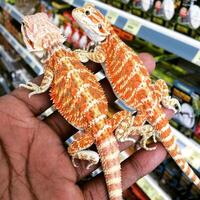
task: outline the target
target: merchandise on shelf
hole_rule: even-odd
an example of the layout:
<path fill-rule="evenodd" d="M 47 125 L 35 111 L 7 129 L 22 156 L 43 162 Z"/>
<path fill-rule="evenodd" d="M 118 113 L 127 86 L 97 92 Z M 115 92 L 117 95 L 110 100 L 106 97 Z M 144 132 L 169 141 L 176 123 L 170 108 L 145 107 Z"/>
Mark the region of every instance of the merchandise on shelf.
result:
<path fill-rule="evenodd" d="M 35 12 L 35 8 L 36 6 L 39 2 L 39 0 L 15 0 L 15 5 L 16 7 L 22 14 L 27 15 L 33 14 Z"/>
<path fill-rule="evenodd" d="M 1 80 L 5 80 L 3 81 L 1 81 L 1 85 L 4 86 L 4 88 L 6 93 L 13 89 L 14 88 L 19 87 L 17 86 L 21 83 L 24 83 L 33 78 L 34 75 L 35 77 L 35 74 L 27 65 L 23 60 L 12 47 L 5 39 L 4 37 L 0 35 L 0 54 L 1 66 L 1 70 L 2 70 L 0 74 L 2 74 Z M 5 84 L 2 83 L 6 83 L 7 84 L 7 88 L 6 86 L 5 88 Z"/>
<path fill-rule="evenodd" d="M 172 118 L 175 122 L 172 121 L 172 125 L 174 126 L 182 132 L 189 137 L 195 137 L 193 136 L 199 137 L 198 130 L 199 123 L 200 119 L 200 103 L 199 90 L 193 86 L 189 86 L 189 85 L 183 82 L 176 80 L 172 88 L 172 95 L 179 99 L 179 100 L 181 104 L 181 112 L 175 114 L 173 118 Z"/>
<path fill-rule="evenodd" d="M 193 138 L 199 143 L 200 143 L 200 119 L 197 123 L 196 128 L 195 126 Z"/>
<path fill-rule="evenodd" d="M 6 0 L 4 1 L 11 4 L 15 4 L 15 0 Z"/>
<path fill-rule="evenodd" d="M 172 159 L 171 158 L 166 160 L 160 165 L 151 173 L 154 178 L 157 179 L 161 187 L 171 196 L 173 200 L 185 199 L 190 200 L 198 200 L 200 197 L 200 192 L 197 187 L 190 183 L 188 178 L 184 175 L 176 165 Z"/>
<path fill-rule="evenodd" d="M 153 6 L 154 0 L 135 0 L 133 1 L 132 2 L 132 9 L 131 9 L 133 14 L 139 16 L 143 18 L 150 19 L 153 9 Z"/>
<path fill-rule="evenodd" d="M 1 22 L 6 29 L 21 43 L 23 43 L 22 38 L 20 31 L 20 25 L 16 20 L 12 18 L 8 12 L 4 10 L 2 10 L 2 13 L 0 17 L 1 17 Z"/>
<path fill-rule="evenodd" d="M 115 1 L 111 0 L 107 0 L 107 3 L 111 5 L 120 9 L 121 7 L 122 9 L 122 4 L 123 4 L 122 0 L 113 0 Z"/>
<path fill-rule="evenodd" d="M 182 33 L 188 35 L 192 35 L 190 36 L 195 37 L 195 32 L 194 30 L 198 29 L 200 26 L 200 5 L 199 1 L 193 0 L 182 0 L 182 3 L 180 7 L 179 11 L 174 27 L 175 30 Z"/>
<path fill-rule="evenodd" d="M 153 7 L 153 11 L 151 19 L 154 22 L 160 25 L 166 26 L 167 27 L 172 28 L 173 21 L 175 20 L 178 14 L 178 11 L 180 7 L 181 3 L 181 1 L 179 0 L 155 0 L 154 3 Z"/>

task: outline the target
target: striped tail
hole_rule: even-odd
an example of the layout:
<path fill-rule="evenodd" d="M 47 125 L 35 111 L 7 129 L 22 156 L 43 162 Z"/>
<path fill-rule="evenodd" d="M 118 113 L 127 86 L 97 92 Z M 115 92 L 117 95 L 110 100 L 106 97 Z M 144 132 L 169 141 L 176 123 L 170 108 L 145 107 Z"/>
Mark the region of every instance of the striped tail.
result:
<path fill-rule="evenodd" d="M 159 109 L 158 109 L 153 113 L 152 117 L 153 116 L 149 121 L 153 126 L 158 133 L 159 134 L 159 138 L 162 143 L 168 152 L 175 161 L 180 168 L 192 181 L 200 190 L 200 180 L 198 177 L 190 167 L 189 165 L 181 153 L 180 149 L 176 143 L 176 140 L 173 134 L 169 125 L 168 120 L 163 112 Z"/>
<path fill-rule="evenodd" d="M 110 200 L 123 200 L 122 193 L 121 173 L 121 169 L 119 156 L 120 150 L 119 152 L 118 144 L 115 137 L 114 136 L 111 129 L 111 126 L 107 125 L 105 125 L 102 129 L 98 131 L 96 141 L 96 145 L 99 155 L 100 155 L 101 163 L 103 170 Z"/>

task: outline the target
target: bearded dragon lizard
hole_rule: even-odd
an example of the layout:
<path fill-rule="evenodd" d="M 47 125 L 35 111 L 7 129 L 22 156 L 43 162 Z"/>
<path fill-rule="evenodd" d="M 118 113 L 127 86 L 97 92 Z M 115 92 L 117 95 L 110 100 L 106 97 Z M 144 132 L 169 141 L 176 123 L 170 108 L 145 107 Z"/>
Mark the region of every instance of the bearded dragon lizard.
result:
<path fill-rule="evenodd" d="M 137 110 L 137 115 L 132 118 L 132 122 L 128 124 L 124 121 L 115 133 L 116 136 L 119 141 L 124 141 L 129 140 L 130 136 L 141 126 L 147 121 L 150 125 L 148 134 L 139 132 L 142 135 L 141 144 L 146 150 L 152 150 L 156 148 L 148 148 L 146 145 L 147 139 L 153 135 L 154 142 L 158 139 L 164 146 L 174 160 L 184 173 L 200 188 L 200 179 L 195 174 L 183 157 L 172 133 L 167 119 L 162 109 L 162 106 L 169 109 L 173 109 L 175 111 L 181 109 L 178 100 L 174 99 L 169 96 L 167 84 L 162 80 L 158 80 L 153 84 L 147 71 L 144 65 L 136 53 L 122 41 L 120 39 L 114 31 L 111 25 L 108 21 L 92 3 L 86 3 L 83 7 L 75 8 L 72 12 L 73 17 L 94 43 L 95 47 L 93 51 L 79 50 L 75 51 L 79 54 L 79 59 L 83 62 L 87 62 L 89 59 L 97 63 L 101 63 L 103 68 L 116 96 L 125 103 L 126 106 Z"/>
<path fill-rule="evenodd" d="M 36 13 L 38 14 L 26 16 L 23 18 L 22 29 L 22 33 L 24 41 L 29 51 L 33 52 L 42 60 L 44 67 L 44 76 L 40 86 L 30 82 L 26 84 L 21 84 L 21 86 L 32 91 L 29 95 L 30 96 L 43 93 L 50 88 L 50 96 L 55 107 L 68 122 L 79 129 L 74 141 L 68 146 L 68 152 L 72 157 L 72 161 L 75 166 L 74 158 L 90 161 L 88 167 L 98 163 L 100 157 L 102 166 L 104 173 L 108 190 L 109 196 L 111 200 L 122 200 L 122 193 L 121 176 L 118 144 L 113 132 L 118 125 L 129 113 L 126 111 L 122 111 L 114 114 L 112 118 L 108 118 L 108 106 L 107 100 L 103 91 L 95 76 L 80 62 L 75 53 L 63 46 L 65 39 L 62 35 L 61 31 L 52 23 L 50 21 L 45 13 Z M 99 154 L 90 150 L 85 150 L 95 143 Z"/>

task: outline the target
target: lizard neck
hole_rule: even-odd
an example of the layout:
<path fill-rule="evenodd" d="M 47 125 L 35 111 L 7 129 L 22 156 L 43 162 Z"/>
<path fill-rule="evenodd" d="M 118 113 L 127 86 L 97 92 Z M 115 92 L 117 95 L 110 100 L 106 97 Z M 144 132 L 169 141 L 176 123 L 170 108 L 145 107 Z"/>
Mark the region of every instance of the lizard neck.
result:
<path fill-rule="evenodd" d="M 62 66 L 61 64 L 60 66 L 60 62 L 63 60 L 60 58 L 63 58 L 67 56 L 67 53 L 71 54 L 70 53 L 70 52 L 73 53 L 67 49 L 64 45 L 54 45 L 54 46 L 47 51 L 46 50 L 46 55 L 41 62 L 42 62 L 45 67 L 49 68 L 54 71 L 56 70 L 60 70 Z"/>
<path fill-rule="evenodd" d="M 110 55 L 115 52 L 115 48 L 123 42 L 120 40 L 118 36 L 114 31 L 115 30 L 111 30 L 110 33 L 111 33 L 106 39 L 106 40 L 101 43 L 102 48 L 106 51 L 107 55 Z"/>
<path fill-rule="evenodd" d="M 66 54 L 67 48 L 62 44 L 59 44 L 55 45 L 50 48 L 46 51 L 46 54 L 41 61 L 45 66 L 51 66 L 49 67 L 53 66 L 56 67 L 58 62 L 59 62 L 59 58 L 61 58 L 65 56 L 66 56 Z"/>

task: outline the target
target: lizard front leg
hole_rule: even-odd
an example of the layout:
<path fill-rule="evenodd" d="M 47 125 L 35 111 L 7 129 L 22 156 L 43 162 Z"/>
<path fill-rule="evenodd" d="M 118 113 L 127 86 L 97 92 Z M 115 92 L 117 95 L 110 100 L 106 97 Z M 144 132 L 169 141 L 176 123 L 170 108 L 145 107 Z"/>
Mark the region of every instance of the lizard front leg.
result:
<path fill-rule="evenodd" d="M 19 86 L 34 91 L 30 93 L 29 96 L 30 97 L 36 94 L 40 94 L 46 92 L 49 88 L 53 80 L 53 73 L 50 69 L 46 69 L 44 73 L 44 77 L 43 78 L 40 86 L 37 85 L 37 84 L 30 82 L 29 82 L 25 84 L 20 84 Z"/>
<path fill-rule="evenodd" d="M 180 104 L 178 100 L 174 98 L 171 98 L 169 95 L 169 90 L 167 85 L 165 81 L 160 79 L 156 81 L 153 87 L 154 90 L 153 90 L 155 98 L 160 102 L 161 102 L 164 107 L 168 109 L 172 109 L 175 113 L 176 112 L 181 110 L 181 108 Z"/>
<path fill-rule="evenodd" d="M 68 148 L 68 152 L 72 157 L 72 162 L 75 167 L 77 167 L 76 162 L 75 164 L 75 159 L 85 160 L 89 161 L 87 168 L 88 169 L 93 165 L 97 164 L 99 161 L 99 154 L 94 151 L 88 150 L 84 150 L 90 147 L 94 142 L 94 137 L 88 132 L 79 131 L 76 135 L 75 140 L 70 144 Z"/>
<path fill-rule="evenodd" d="M 106 55 L 104 50 L 100 47 L 102 46 L 96 46 L 93 51 L 88 51 L 79 49 L 74 51 L 74 52 L 79 60 L 82 62 L 88 62 L 90 60 L 97 63 L 104 63 L 106 59 Z"/>

